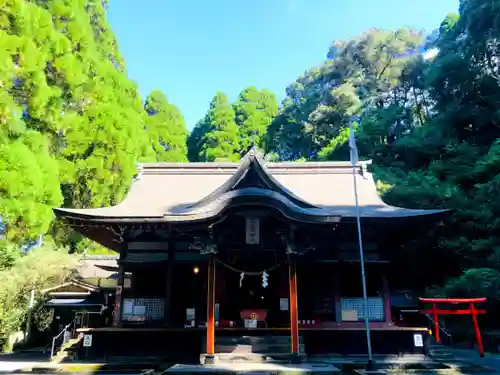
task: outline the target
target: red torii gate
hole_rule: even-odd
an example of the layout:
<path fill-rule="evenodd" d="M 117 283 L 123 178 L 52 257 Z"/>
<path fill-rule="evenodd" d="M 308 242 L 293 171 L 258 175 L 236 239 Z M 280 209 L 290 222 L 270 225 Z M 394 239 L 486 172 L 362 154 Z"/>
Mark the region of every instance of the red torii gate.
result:
<path fill-rule="evenodd" d="M 480 331 L 477 319 L 477 314 L 486 314 L 486 310 L 477 310 L 475 304 L 478 303 L 482 303 L 486 302 L 486 298 L 419 298 L 420 302 L 425 303 L 432 304 L 432 309 L 423 310 L 422 313 L 427 314 L 432 314 L 434 323 L 435 338 L 438 343 L 440 342 L 439 327 L 439 315 L 471 315 L 473 322 L 475 334 L 478 346 L 479 353 L 481 357 L 484 357 L 484 350 Z M 438 309 L 437 306 L 438 303 L 457 304 L 469 304 L 469 309 L 456 309 L 452 310 Z"/>

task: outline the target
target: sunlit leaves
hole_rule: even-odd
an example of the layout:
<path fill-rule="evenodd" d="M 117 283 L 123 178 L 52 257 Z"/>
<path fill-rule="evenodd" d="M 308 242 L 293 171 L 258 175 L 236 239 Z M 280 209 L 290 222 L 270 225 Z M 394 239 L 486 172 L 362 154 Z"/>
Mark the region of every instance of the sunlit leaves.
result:
<path fill-rule="evenodd" d="M 204 119 L 197 124 L 188 141 L 188 146 L 192 148 L 190 160 L 195 161 L 237 161 L 240 157 L 239 152 L 240 148 L 239 143 L 238 127 L 235 121 L 235 112 L 228 99 L 224 93 L 220 92 L 215 95 L 212 101 L 209 109 Z"/>
<path fill-rule="evenodd" d="M 147 116 L 145 121 L 146 131 L 148 135 L 151 146 L 156 156 L 156 161 L 179 162 L 183 162 L 187 161 L 187 148 L 186 141 L 188 133 L 183 117 L 178 108 L 169 102 L 163 93 L 157 90 L 152 92 L 147 98 L 144 108 Z"/>
<path fill-rule="evenodd" d="M 242 91 L 233 106 L 235 111 L 235 119 L 238 126 L 239 138 L 240 155 L 244 155 L 252 146 L 262 147 L 264 142 L 263 138 L 265 135 L 268 127 L 278 112 L 278 104 L 275 95 L 266 89 L 260 91 L 254 87 L 248 87 Z"/>
<path fill-rule="evenodd" d="M 72 207 L 105 206 L 119 202 L 124 196 L 136 170 L 135 163 L 140 160 L 155 160 L 144 127 L 145 116 L 136 85 L 127 78 L 114 36 L 107 24 L 101 1 L 76 1 L 56 0 L 45 2 L 34 2 L 23 0 L 13 0 L 4 4 L 0 11 L 0 114 L 0 169 L 2 176 L 0 195 L 0 211 L 7 228 L 7 238 L 18 245 L 48 231 L 53 219 L 52 208 L 59 206 L 64 203 Z M 57 234 L 58 239 L 66 236 Z"/>

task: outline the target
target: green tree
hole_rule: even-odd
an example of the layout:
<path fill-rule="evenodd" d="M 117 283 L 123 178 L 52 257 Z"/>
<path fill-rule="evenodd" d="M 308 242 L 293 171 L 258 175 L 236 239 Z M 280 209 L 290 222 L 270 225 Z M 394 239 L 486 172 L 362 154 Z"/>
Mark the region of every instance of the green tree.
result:
<path fill-rule="evenodd" d="M 59 183 L 59 167 L 56 159 L 50 154 L 48 137 L 44 137 L 40 132 L 33 130 L 27 130 L 20 136 L 10 138 L 0 143 L 0 209 L 2 224 L 3 240 L 15 243 L 22 243 L 33 239 L 42 234 L 47 232 L 53 217 L 52 207 L 61 205 L 63 200 Z M 0 253 L 4 247 L 0 245 Z"/>
<path fill-rule="evenodd" d="M 491 280 L 496 279 L 500 268 L 500 206 L 496 197 L 500 182 L 500 114 L 497 103 L 500 99 L 498 88 L 500 45 L 497 41 L 500 1 L 461 0 L 459 15 L 447 15 L 437 32 L 427 36 L 404 28 L 395 32 L 372 31 L 350 41 L 333 44 L 323 65 L 309 71 L 288 88 L 284 106 L 268 129 L 267 151 L 275 153 L 283 160 L 348 158 L 346 125 L 356 122 L 357 140 L 361 155 L 373 160 L 379 187 L 385 201 L 391 205 L 415 208 L 454 208 L 453 215 L 427 235 L 405 244 L 404 254 L 420 272 L 428 276 L 427 282 L 446 286 L 447 293 L 457 293 L 464 296 L 478 293 Z M 426 60 L 419 52 L 422 48 L 439 51 L 435 57 Z"/>
<path fill-rule="evenodd" d="M 417 48 L 423 41 L 424 36 L 421 32 L 404 28 L 394 31 L 372 30 L 354 39 L 343 42 L 334 42 L 328 53 L 328 59 L 322 64 L 309 70 L 287 88 L 287 96 L 280 111 L 268 129 L 266 152 L 276 152 L 281 160 L 288 160 L 326 158 L 335 158 L 344 153 L 335 151 L 344 144 L 341 139 L 345 140 L 342 130 L 363 113 L 367 106 L 383 106 L 382 96 L 390 94 L 399 81 L 402 72 L 410 58 L 406 53 Z"/>
<path fill-rule="evenodd" d="M 201 145 L 199 156 L 202 161 L 235 161 L 239 159 L 239 148 L 238 127 L 235 121 L 235 113 L 226 95 L 220 92 L 215 96 L 210 105 L 210 108 L 205 118 L 199 127 L 206 129 L 199 144 Z"/>
<path fill-rule="evenodd" d="M 235 111 L 235 120 L 239 130 L 240 155 L 244 155 L 252 146 L 263 147 L 263 136 L 266 134 L 267 128 L 278 112 L 278 103 L 275 95 L 269 91 L 265 89 L 261 91 L 254 87 L 248 87 L 242 91 L 233 106 Z"/>
<path fill-rule="evenodd" d="M 203 148 L 204 135 L 209 129 L 209 124 L 205 121 L 206 119 L 204 118 L 197 122 L 193 129 L 188 136 L 187 141 L 187 154 L 189 162 L 202 162 L 201 154 L 202 146 Z"/>
<path fill-rule="evenodd" d="M 186 143 L 188 132 L 184 122 L 184 118 L 176 106 L 169 104 L 164 94 L 160 90 L 155 90 L 148 96 L 144 107 L 147 114 L 146 123 L 147 133 L 153 149 L 156 155 L 156 161 L 179 162 L 183 162 L 187 161 L 187 147 Z"/>
<path fill-rule="evenodd" d="M 2 125 L 0 129 L 0 208 L 4 239 L 19 246 L 46 232 L 52 220 L 51 207 L 63 205 L 71 207 L 88 207 L 105 206 L 116 203 L 122 199 L 136 171 L 135 162 L 156 159 L 146 132 L 143 105 L 135 84 L 127 78 L 123 60 L 118 51 L 117 42 L 106 20 L 102 0 L 75 1 L 63 0 L 41 1 L 11 0 L 0 7 L 0 114 Z M 53 234 L 65 243 L 78 243 L 81 237 L 59 230 L 57 225 Z"/>
<path fill-rule="evenodd" d="M 48 243 L 41 248 L 32 250 L 25 255 L 20 257 L 8 268 L 0 269 L 0 346 L 5 350 L 12 349 L 5 346 L 9 335 L 20 330 L 25 322 L 31 289 L 36 291 L 36 300 L 43 301 L 43 298 L 40 292 L 44 289 L 61 283 L 65 281 L 72 275 L 73 271 L 77 265 L 78 258 L 68 254 L 66 250 L 56 250 L 52 244 Z M 39 307 L 35 305 L 35 310 Z"/>

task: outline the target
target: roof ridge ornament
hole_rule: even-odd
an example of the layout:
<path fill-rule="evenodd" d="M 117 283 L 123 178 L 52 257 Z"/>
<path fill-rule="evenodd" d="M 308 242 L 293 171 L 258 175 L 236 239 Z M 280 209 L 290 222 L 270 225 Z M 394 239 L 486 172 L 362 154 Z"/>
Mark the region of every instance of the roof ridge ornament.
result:
<path fill-rule="evenodd" d="M 320 207 L 305 201 L 289 190 L 273 177 L 268 168 L 261 154 L 256 147 L 252 147 L 241 160 L 237 169 L 230 178 L 211 193 L 199 201 L 182 206 L 182 210 L 194 210 L 215 203 L 220 203 L 228 198 L 228 194 L 237 190 L 243 190 L 239 185 L 246 178 L 247 174 L 250 170 L 254 171 L 258 177 L 260 182 L 265 186 L 264 190 L 268 190 L 284 197 L 296 205 L 302 208 L 319 209 Z"/>
<path fill-rule="evenodd" d="M 258 162 L 259 164 L 263 165 L 264 163 L 263 153 L 254 145 L 250 149 L 241 160 L 240 164 L 241 164 L 245 163 L 243 162 L 249 160 L 254 160 Z"/>

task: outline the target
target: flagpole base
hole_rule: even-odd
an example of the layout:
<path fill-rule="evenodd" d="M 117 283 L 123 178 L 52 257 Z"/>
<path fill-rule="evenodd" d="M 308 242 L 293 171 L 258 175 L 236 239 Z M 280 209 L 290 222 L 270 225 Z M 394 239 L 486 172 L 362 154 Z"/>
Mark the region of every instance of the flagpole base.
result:
<path fill-rule="evenodd" d="M 372 371 L 374 367 L 374 364 L 372 359 L 369 359 L 366 365 L 365 370 L 368 371 Z"/>

